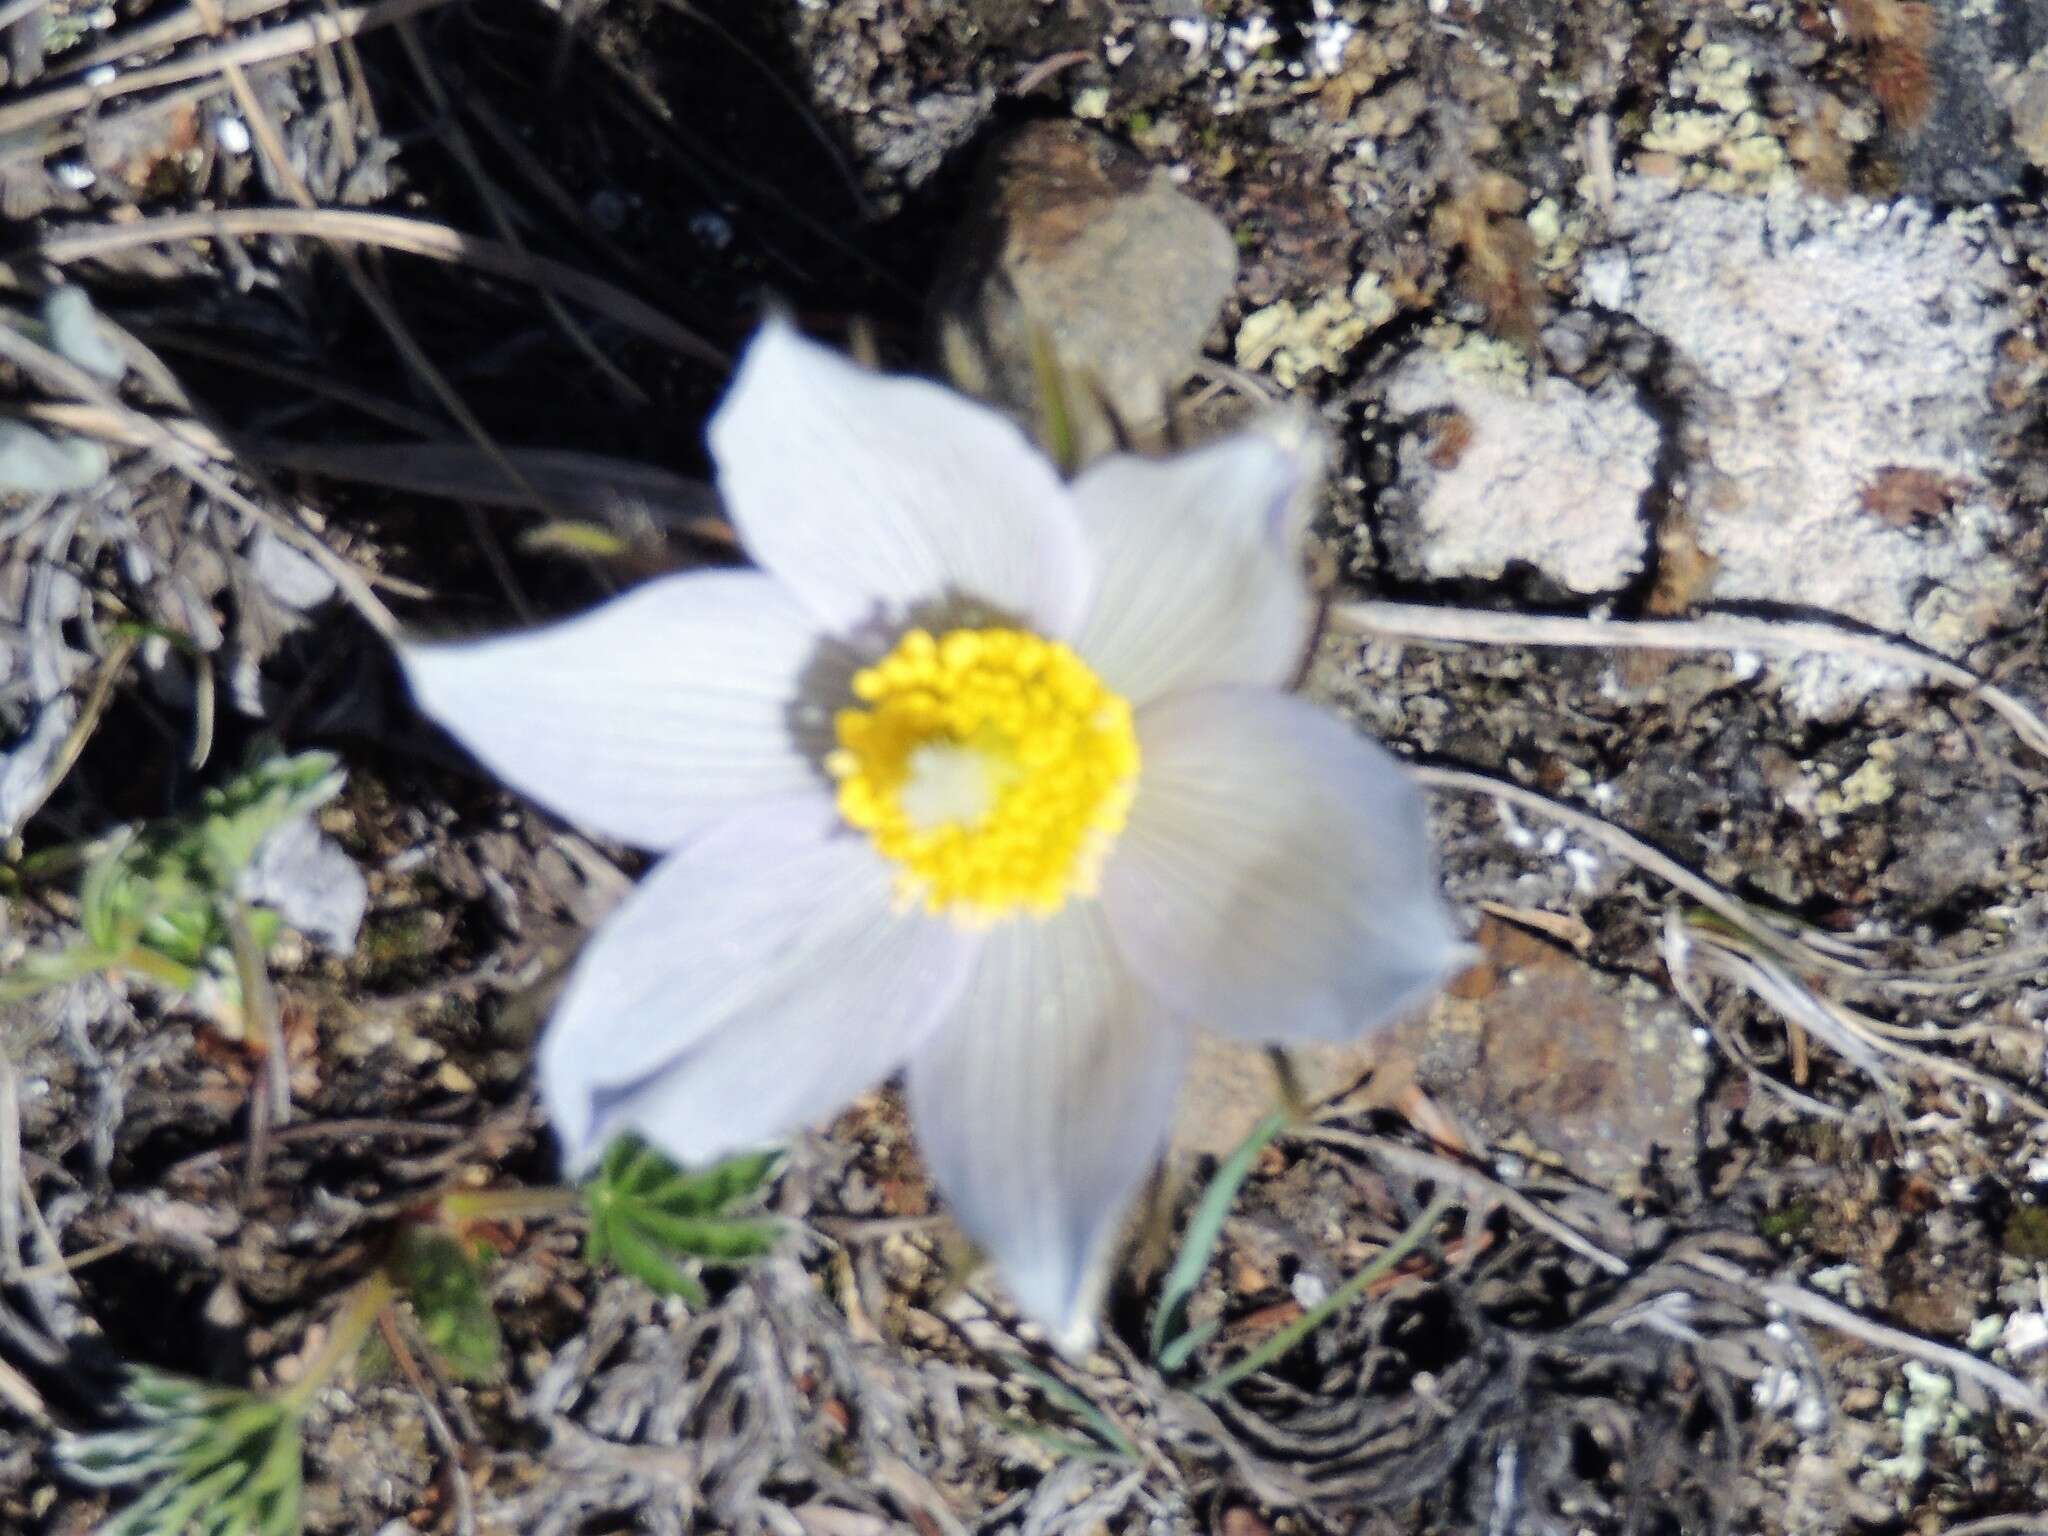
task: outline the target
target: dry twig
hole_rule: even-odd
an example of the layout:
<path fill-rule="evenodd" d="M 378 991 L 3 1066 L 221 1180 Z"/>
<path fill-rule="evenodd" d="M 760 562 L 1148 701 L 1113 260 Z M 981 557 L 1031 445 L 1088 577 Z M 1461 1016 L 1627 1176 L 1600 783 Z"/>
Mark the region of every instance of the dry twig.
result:
<path fill-rule="evenodd" d="M 271 28 L 192 56 L 128 72 L 102 84 L 60 85 L 33 93 L 0 108 L 0 138 L 13 138 L 113 98 L 296 55 L 309 49 L 325 46 L 444 4 L 450 0 L 379 0 L 373 4 L 314 14 L 302 20 Z"/>
<path fill-rule="evenodd" d="M 306 209 L 245 208 L 158 217 L 49 235 L 19 250 L 19 256 L 43 259 L 61 266 L 142 245 L 171 243 L 191 239 L 226 239 L 256 235 L 309 236 L 344 245 L 374 245 L 551 289 L 574 299 L 649 340 L 722 371 L 731 361 L 697 334 L 615 285 L 543 256 L 528 253 L 436 223 L 394 215 L 330 208 Z"/>
<path fill-rule="evenodd" d="M 1695 1252 L 1686 1255 L 1683 1262 L 1725 1283 L 1745 1288 L 1776 1307 L 1883 1349 L 1904 1354 L 1982 1388 L 2010 1408 L 2048 1423 L 2048 1395 L 1983 1358 L 1866 1317 L 1788 1280 L 1762 1280 L 1719 1256 Z"/>
<path fill-rule="evenodd" d="M 1329 623 L 1345 632 L 1384 639 L 1586 648 L 1626 648 L 1675 651 L 1751 650 L 1769 654 L 1855 656 L 1917 674 L 1958 689 L 1997 712 L 2032 751 L 2048 758 L 2048 721 L 2021 700 L 1960 665 L 1903 641 L 1821 622 L 1762 620 L 1726 615 L 1690 620 L 1635 621 L 1510 613 L 1362 600 L 1331 605 Z"/>
<path fill-rule="evenodd" d="M 114 392 L 89 373 L 5 325 L 0 325 L 0 357 L 41 381 L 56 392 L 70 394 L 95 405 L 143 437 L 195 485 L 259 523 L 318 563 L 364 620 L 387 638 L 398 633 L 398 623 L 354 566 L 333 552 L 326 543 L 291 519 L 275 514 L 247 496 L 214 470 L 203 453 L 147 415 L 125 404 Z"/>

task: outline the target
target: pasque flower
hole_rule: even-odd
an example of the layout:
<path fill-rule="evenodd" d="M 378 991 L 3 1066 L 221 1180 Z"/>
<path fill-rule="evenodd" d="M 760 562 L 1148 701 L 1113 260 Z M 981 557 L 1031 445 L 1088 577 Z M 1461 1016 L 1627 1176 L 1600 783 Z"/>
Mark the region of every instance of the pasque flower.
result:
<path fill-rule="evenodd" d="M 1421 799 L 1393 760 L 1331 715 L 1284 691 L 1309 638 L 1313 608 L 1288 531 L 1307 465 L 1273 438 L 1248 433 L 1164 460 L 1114 455 L 1067 483 L 1006 419 L 931 382 L 869 373 L 771 320 L 752 345 L 708 433 L 726 506 L 758 567 L 659 578 L 571 622 L 480 643 L 407 647 L 402 660 L 418 703 L 506 781 L 573 823 L 664 856 L 581 955 L 542 1042 L 538 1074 L 549 1114 L 574 1166 L 629 1129 L 686 1163 L 709 1159 L 817 1122 L 900 1069 L 927 1167 L 963 1227 L 991 1252 L 1021 1307 L 1067 1337 L 1085 1337 L 1118 1221 L 1165 1139 L 1193 1028 L 1271 1043 L 1354 1040 L 1424 998 L 1462 954 L 1433 883 Z"/>

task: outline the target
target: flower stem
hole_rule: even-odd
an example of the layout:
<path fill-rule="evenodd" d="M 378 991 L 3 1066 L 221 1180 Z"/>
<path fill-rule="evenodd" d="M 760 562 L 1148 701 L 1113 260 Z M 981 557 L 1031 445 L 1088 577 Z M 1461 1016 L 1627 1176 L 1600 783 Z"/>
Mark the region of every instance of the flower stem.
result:
<path fill-rule="evenodd" d="M 478 1221 L 519 1220 L 566 1214 L 582 1208 L 582 1191 L 568 1188 L 458 1190 L 442 1195 L 438 1212 L 445 1221 L 455 1224 Z"/>
<path fill-rule="evenodd" d="M 298 1378 L 284 1392 L 279 1400 L 291 1413 L 303 1413 L 314 1393 L 354 1356 L 378 1318 L 395 1296 L 395 1288 L 387 1272 L 379 1266 L 355 1286 L 329 1327 L 328 1336 Z"/>
<path fill-rule="evenodd" d="M 198 976 L 195 970 L 138 944 L 115 957 L 106 969 L 135 971 L 172 988 L 183 991 L 191 988 Z"/>

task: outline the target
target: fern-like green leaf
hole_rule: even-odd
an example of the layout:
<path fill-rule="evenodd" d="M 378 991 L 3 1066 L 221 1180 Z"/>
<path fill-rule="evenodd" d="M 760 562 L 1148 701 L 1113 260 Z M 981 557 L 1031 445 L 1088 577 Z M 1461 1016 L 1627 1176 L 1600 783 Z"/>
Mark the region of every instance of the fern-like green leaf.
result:
<path fill-rule="evenodd" d="M 652 1287 L 698 1306 L 706 1297 L 691 1268 L 704 1263 L 736 1264 L 770 1252 L 781 1236 L 781 1226 L 769 1219 L 731 1214 L 732 1209 L 759 1191 L 773 1173 L 781 1154 L 769 1152 L 742 1155 L 701 1170 L 683 1170 L 643 1141 L 628 1137 L 613 1143 L 585 1191 L 590 1223 L 585 1257 L 592 1265 L 610 1263 Z"/>
<path fill-rule="evenodd" d="M 292 1402 L 139 1368 L 132 1370 L 121 1400 L 131 1424 L 97 1434 L 61 1436 L 57 1449 L 60 1462 L 74 1481 L 97 1487 L 138 1489 L 136 1497 L 96 1530 L 93 1536 L 299 1536 L 303 1479 L 300 1417 Z"/>

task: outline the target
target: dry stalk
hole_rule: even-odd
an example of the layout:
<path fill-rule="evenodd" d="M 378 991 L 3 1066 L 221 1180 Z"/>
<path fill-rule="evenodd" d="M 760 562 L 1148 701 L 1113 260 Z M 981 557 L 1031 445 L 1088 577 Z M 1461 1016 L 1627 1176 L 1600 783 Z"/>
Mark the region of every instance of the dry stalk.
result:
<path fill-rule="evenodd" d="M 1898 668 L 1956 688 L 1999 714 L 2032 751 L 2048 758 L 2048 722 L 2023 701 L 1960 665 L 1903 641 L 1815 621 L 1783 621 L 1720 616 L 1691 620 L 1637 621 L 1509 613 L 1365 600 L 1332 604 L 1328 622 L 1343 632 L 1384 639 L 1586 648 L 1626 648 L 1673 651 L 1751 650 L 1769 654 L 1855 656 Z"/>
<path fill-rule="evenodd" d="M 46 260 L 60 266 L 143 245 L 172 243 L 190 239 L 228 239 L 255 235 L 308 236 L 343 245 L 373 245 L 550 289 L 585 304 L 649 340 L 723 371 L 731 360 L 697 334 L 617 286 L 550 258 L 530 254 L 432 222 L 393 215 L 330 208 L 302 209 L 246 208 L 158 217 L 49 235 L 18 250 L 21 257 Z"/>
<path fill-rule="evenodd" d="M 378 0 L 374 4 L 352 7 L 271 28 L 195 55 L 127 72 L 104 84 L 60 85 L 35 92 L 0 108 L 0 140 L 21 135 L 114 98 L 297 55 L 309 49 L 326 46 L 445 4 L 450 0 Z M 86 67 L 81 59 L 72 67 Z"/>

